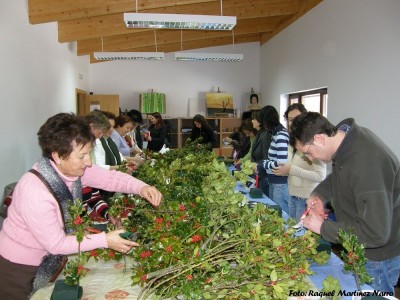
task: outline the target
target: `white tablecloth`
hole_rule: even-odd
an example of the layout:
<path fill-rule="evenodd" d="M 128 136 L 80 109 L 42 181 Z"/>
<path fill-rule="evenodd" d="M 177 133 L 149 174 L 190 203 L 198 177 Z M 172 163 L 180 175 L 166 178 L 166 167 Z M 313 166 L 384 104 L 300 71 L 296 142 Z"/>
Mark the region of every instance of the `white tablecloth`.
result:
<path fill-rule="evenodd" d="M 84 267 L 89 269 L 86 275 L 81 281 L 80 284 L 83 288 L 83 293 L 82 300 L 96 300 L 105 299 L 109 300 L 114 299 L 137 299 L 141 289 L 137 286 L 131 286 L 132 281 L 131 278 L 132 271 L 131 270 L 133 263 L 132 259 L 128 258 L 125 264 L 123 259 L 121 262 L 111 261 L 106 262 L 102 261 L 95 262 L 92 258 Z M 50 299 L 55 284 L 53 283 L 37 291 L 30 300 L 46 300 Z M 59 275 L 59 279 L 63 278 L 63 275 Z M 126 267 L 126 271 L 124 271 L 124 267 Z"/>

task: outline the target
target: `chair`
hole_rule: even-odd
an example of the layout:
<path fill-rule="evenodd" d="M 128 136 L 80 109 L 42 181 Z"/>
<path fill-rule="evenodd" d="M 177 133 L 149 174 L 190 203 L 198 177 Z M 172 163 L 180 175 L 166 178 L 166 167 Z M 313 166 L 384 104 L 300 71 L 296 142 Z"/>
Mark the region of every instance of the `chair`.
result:
<path fill-rule="evenodd" d="M 11 203 L 12 199 L 12 194 L 17 183 L 18 182 L 13 182 L 13 183 L 6 185 L 4 189 L 3 196 L 1 200 L 0 207 L 0 217 L 2 218 L 6 218 L 7 216 L 7 211 L 8 207 Z"/>

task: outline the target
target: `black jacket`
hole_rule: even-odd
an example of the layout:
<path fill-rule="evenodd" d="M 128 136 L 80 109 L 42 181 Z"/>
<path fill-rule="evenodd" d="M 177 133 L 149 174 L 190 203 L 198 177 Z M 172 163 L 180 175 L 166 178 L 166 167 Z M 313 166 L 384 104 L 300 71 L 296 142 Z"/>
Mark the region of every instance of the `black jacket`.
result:
<path fill-rule="evenodd" d="M 151 140 L 148 144 L 147 150 L 148 149 L 152 151 L 156 151 L 156 152 L 161 150 L 165 142 L 167 135 L 166 127 L 164 126 L 157 128 L 156 127 L 152 125 L 149 129 L 151 138 Z"/>
<path fill-rule="evenodd" d="M 337 221 L 325 220 L 321 227 L 321 234 L 323 238 L 331 242 L 337 242 L 337 234 L 339 229 L 345 230 L 352 228 L 353 233 L 357 235 L 360 243 L 366 244 L 365 253 L 368 259 L 379 261 L 388 259 L 400 255 L 400 164 L 398 158 L 384 143 L 381 139 L 368 129 L 355 124 L 354 119 L 347 119 L 338 124 L 338 128 L 346 123 L 350 128 L 332 159 L 332 173 L 316 187 L 312 194 L 316 194 L 325 202 L 330 201 L 335 213 Z"/>
<path fill-rule="evenodd" d="M 202 139 L 203 140 L 197 142 L 201 144 L 209 146 L 210 148 L 215 147 L 216 141 L 215 135 L 213 129 L 208 126 L 204 127 L 204 126 L 201 128 L 193 127 L 192 130 L 190 139 L 193 141 L 201 137 Z"/>

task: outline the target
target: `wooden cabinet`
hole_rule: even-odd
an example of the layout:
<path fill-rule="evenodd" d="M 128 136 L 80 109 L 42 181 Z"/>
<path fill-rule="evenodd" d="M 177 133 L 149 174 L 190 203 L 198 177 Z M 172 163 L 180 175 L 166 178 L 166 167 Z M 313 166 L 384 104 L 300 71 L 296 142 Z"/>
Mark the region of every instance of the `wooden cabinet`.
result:
<path fill-rule="evenodd" d="M 227 137 L 240 127 L 241 123 L 241 118 L 206 118 L 207 121 L 216 134 L 217 138 L 217 142 L 214 146 L 214 150 L 218 155 L 223 156 L 230 156 L 233 150 L 232 146 L 225 146 L 223 143 L 223 138 Z M 193 126 L 192 118 L 174 118 L 170 119 L 165 119 L 166 124 L 168 124 L 169 128 L 169 140 L 172 148 L 180 148 L 185 145 L 187 140 L 191 134 L 191 130 Z"/>
<path fill-rule="evenodd" d="M 234 148 L 230 145 L 227 146 L 223 144 L 223 140 L 225 137 L 229 137 L 232 133 L 239 129 L 242 121 L 240 118 L 222 118 L 218 120 L 220 120 L 219 141 L 220 141 L 218 153 L 221 156 L 227 156 L 227 157 L 231 156 L 233 149 Z"/>
<path fill-rule="evenodd" d="M 83 94 L 78 97 L 78 115 L 82 116 L 86 115 L 95 108 L 100 110 L 107 111 L 114 113 L 117 117 L 119 114 L 119 95 L 102 95 L 92 94 L 94 95 L 87 94 Z"/>

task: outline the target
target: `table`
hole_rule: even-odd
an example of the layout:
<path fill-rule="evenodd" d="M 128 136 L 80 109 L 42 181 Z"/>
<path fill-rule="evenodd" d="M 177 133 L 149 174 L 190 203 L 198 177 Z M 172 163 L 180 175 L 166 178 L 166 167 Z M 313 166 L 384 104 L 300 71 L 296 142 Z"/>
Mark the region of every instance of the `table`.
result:
<path fill-rule="evenodd" d="M 140 286 L 131 286 L 131 268 L 133 264 L 133 258 L 126 257 L 126 264 L 123 260 L 119 262 L 113 261 L 103 261 L 95 262 L 92 258 L 84 267 L 89 269 L 86 276 L 82 278 L 80 284 L 83 288 L 83 293 L 82 300 L 119 299 L 137 299 L 140 292 Z M 54 288 L 54 282 L 37 291 L 31 298 L 31 300 L 50 300 L 51 295 Z M 59 279 L 65 278 L 61 274 L 58 278 Z M 127 269 L 124 271 L 124 266 Z"/>
<path fill-rule="evenodd" d="M 112 299 L 137 299 L 141 289 L 137 286 L 131 286 L 131 273 L 129 269 L 133 263 L 133 258 L 127 258 L 126 261 L 127 272 L 124 272 L 124 261 L 118 262 L 113 261 L 103 262 L 96 262 L 92 259 L 84 266 L 91 269 L 81 281 L 81 285 L 83 288 L 83 300 Z M 320 265 L 313 263 L 310 268 L 315 274 L 309 276 L 310 283 L 315 287 L 312 289 L 317 291 L 322 289 L 322 283 L 325 278 L 330 275 L 339 280 L 342 290 L 348 292 L 352 292 L 357 290 L 355 280 L 352 274 L 343 272 L 343 262 L 332 252 L 328 263 L 324 265 Z M 236 185 L 235 190 L 242 193 L 249 201 L 256 201 L 271 205 L 276 205 L 272 200 L 264 195 L 262 198 L 252 199 L 249 195 L 249 188 L 239 182 Z M 49 284 L 48 286 L 37 291 L 30 300 L 49 300 L 55 284 Z M 368 284 L 361 287 L 366 290 L 373 290 Z M 319 299 L 319 297 L 303 297 L 300 299 Z M 282 216 L 286 221 L 288 216 L 285 212 L 282 212 Z M 353 299 L 350 295 L 341 299 Z M 295 296 L 287 299 L 298 299 Z M 298 232 L 299 236 L 305 232 Z M 59 278 L 64 278 L 61 274 Z"/>
<path fill-rule="evenodd" d="M 326 278 L 329 275 L 339 280 L 341 287 L 342 291 L 351 292 L 357 291 L 356 282 L 354 276 L 350 273 L 344 271 L 343 267 L 344 263 L 335 253 L 331 252 L 331 256 L 327 264 L 323 265 L 319 265 L 315 262 L 311 264 L 310 268 L 315 274 L 309 276 L 310 282 L 314 285 L 317 290 L 322 290 L 322 283 Z M 240 192 L 250 201 L 260 202 L 269 205 L 276 205 L 276 203 L 264 194 L 262 198 L 251 198 L 249 195 L 249 188 L 241 182 L 237 182 L 235 189 L 236 191 Z M 374 289 L 370 286 L 366 284 L 361 286 L 363 290 L 372 290 Z M 288 214 L 282 211 L 282 218 L 286 220 L 288 219 Z M 343 296 L 342 299 L 352 299 L 352 296 Z M 298 236 L 304 234 L 305 229 L 298 232 Z M 311 296 L 309 299 L 313 299 Z"/>

